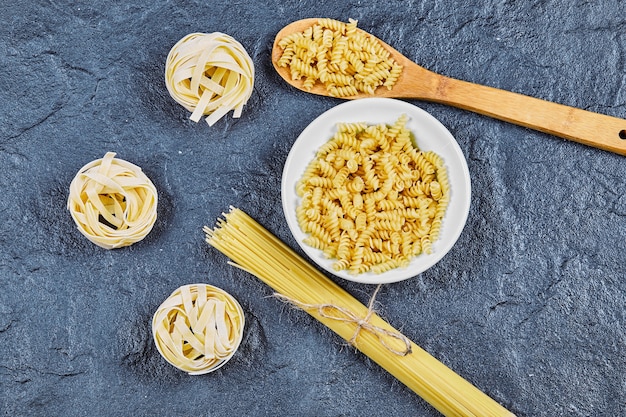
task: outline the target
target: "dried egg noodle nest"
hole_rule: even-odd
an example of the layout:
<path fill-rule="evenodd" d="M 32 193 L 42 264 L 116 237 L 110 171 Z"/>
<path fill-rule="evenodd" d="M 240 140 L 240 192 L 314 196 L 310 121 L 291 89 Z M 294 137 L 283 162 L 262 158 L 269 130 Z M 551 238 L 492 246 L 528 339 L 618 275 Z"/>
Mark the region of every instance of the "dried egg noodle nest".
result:
<path fill-rule="evenodd" d="M 254 81 L 254 65 L 243 46 L 231 36 L 217 32 L 208 34 L 193 33 L 186 36 L 173 46 L 167 57 L 165 69 L 165 82 L 170 95 L 173 99 L 192 113 L 190 119 L 198 123 L 201 116 L 207 115 L 206 121 L 211 126 L 233 109 L 233 117 L 238 118 L 252 93 Z"/>
<path fill-rule="evenodd" d="M 106 249 L 112 249 L 128 246 L 143 239 L 151 231 L 157 216 L 157 191 L 154 185 L 138 166 L 118 158 L 114 158 L 116 154 L 108 151 L 105 156 L 82 167 L 71 183 L 67 207 L 80 232 L 95 244 Z"/>
<path fill-rule="evenodd" d="M 245 318 L 241 306 L 232 296 L 221 289 L 207 284 L 192 284 L 178 288 L 162 303 L 153 316 L 152 329 L 155 344 L 160 353 L 170 364 L 192 375 L 206 374 L 223 366 L 234 354 L 242 340 Z"/>

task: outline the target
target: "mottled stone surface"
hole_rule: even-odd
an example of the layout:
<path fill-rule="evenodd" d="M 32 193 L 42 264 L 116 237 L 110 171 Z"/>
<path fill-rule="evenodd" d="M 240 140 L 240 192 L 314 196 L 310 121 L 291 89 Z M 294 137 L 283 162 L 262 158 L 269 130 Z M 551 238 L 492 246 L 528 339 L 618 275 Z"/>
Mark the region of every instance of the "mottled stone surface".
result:
<path fill-rule="evenodd" d="M 341 102 L 292 90 L 274 73 L 268 55 L 275 32 L 292 20 L 314 16 L 359 19 L 359 26 L 376 34 L 420 64 L 439 73 L 619 117 L 626 117 L 626 10 L 619 0 L 447 1 L 291 1 L 86 2 L 21 0 L 0 5 L 0 191 L 0 414 L 7 416 L 193 415 L 212 416 L 438 416 L 433 408 L 364 356 L 344 347 L 338 337 L 305 314 L 268 298 L 272 290 L 254 278 L 227 265 L 225 257 L 205 244 L 201 230 L 232 204 L 242 208 L 295 248 L 281 209 L 279 189 L 283 164 L 295 138 L 315 117 Z M 411 100 L 440 120 L 456 137 L 468 161 L 473 187 L 471 211 L 464 232 L 451 252 L 433 268 L 409 280 L 385 286 L 378 297 L 381 313 L 421 346 L 519 416 L 617 416 L 626 414 L 626 280 L 626 158 L 450 107 Z M 229 364 L 214 374 L 192 377 L 178 371 L 161 359 L 151 339 L 150 319 L 157 306 L 179 285 L 204 281 L 228 290 L 243 304 L 248 322 L 241 348 Z M 79 235 L 65 207 L 69 184 L 80 167 L 110 151 L 142 167 L 160 191 L 159 218 L 148 238 L 128 248 L 106 252 Z M 239 40 L 253 57 L 257 73 L 254 94 L 240 119 L 225 118 L 212 127 L 188 121 L 189 113 L 170 99 L 163 82 L 164 59 L 174 42 L 195 31 L 227 33 Z M 341 281 L 342 286 L 365 302 L 374 288 Z"/>

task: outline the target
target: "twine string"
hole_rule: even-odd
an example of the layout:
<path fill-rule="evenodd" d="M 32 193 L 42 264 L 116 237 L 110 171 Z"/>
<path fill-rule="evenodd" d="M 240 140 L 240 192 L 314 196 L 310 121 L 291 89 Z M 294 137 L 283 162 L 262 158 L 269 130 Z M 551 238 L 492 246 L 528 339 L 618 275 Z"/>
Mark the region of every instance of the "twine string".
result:
<path fill-rule="evenodd" d="M 275 293 L 274 297 L 297 308 L 304 310 L 316 310 L 320 317 L 343 322 L 356 324 L 356 328 L 354 334 L 348 341 L 349 344 L 357 348 L 357 338 L 361 331 L 367 331 L 375 335 L 381 344 L 389 351 L 399 356 L 406 356 L 412 352 L 411 343 L 409 339 L 399 332 L 386 329 L 372 324 L 369 320 L 375 312 L 374 307 L 374 301 L 382 285 L 378 285 L 369 301 L 367 313 L 364 317 L 360 317 L 350 310 L 330 303 L 318 304 L 309 304 L 301 302 L 279 293 Z M 388 344 L 385 339 L 387 336 L 398 340 L 404 343 L 405 348 L 401 350 L 397 350 Z"/>

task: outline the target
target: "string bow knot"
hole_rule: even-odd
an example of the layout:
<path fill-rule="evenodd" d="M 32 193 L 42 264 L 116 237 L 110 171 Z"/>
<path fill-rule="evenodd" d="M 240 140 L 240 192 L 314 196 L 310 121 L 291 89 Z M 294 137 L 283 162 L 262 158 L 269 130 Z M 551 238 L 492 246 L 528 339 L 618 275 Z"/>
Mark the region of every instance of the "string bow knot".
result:
<path fill-rule="evenodd" d="M 305 310 L 316 310 L 320 316 L 329 319 L 343 322 L 356 324 L 355 332 L 348 342 L 352 346 L 357 347 L 357 338 L 361 330 L 367 331 L 375 335 L 383 346 L 388 350 L 393 353 L 400 356 L 406 356 L 412 352 L 410 340 L 402 334 L 396 331 L 392 331 L 373 324 L 369 321 L 371 317 L 375 312 L 373 307 L 375 298 L 381 286 L 382 285 L 378 285 L 369 302 L 367 314 L 363 317 L 359 317 L 349 309 L 327 303 L 323 304 L 309 304 L 298 301 L 281 294 L 275 293 L 274 297 L 295 307 Z M 405 347 L 403 350 L 398 350 L 389 345 L 384 338 L 389 337 L 394 338 L 404 343 Z"/>

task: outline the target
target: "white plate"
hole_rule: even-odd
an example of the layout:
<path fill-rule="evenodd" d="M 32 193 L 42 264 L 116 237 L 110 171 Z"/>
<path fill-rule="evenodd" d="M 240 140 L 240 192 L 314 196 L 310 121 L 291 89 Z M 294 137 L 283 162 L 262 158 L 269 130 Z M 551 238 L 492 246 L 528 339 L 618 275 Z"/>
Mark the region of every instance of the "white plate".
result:
<path fill-rule="evenodd" d="M 435 118 L 420 108 L 403 101 L 384 98 L 369 98 L 345 102 L 327 111 L 314 120 L 300 135 L 295 142 L 288 156 L 284 167 L 282 181 L 282 205 L 288 225 L 295 239 L 306 254 L 317 264 L 325 270 L 334 275 L 351 281 L 370 284 L 391 283 L 411 278 L 423 272 L 441 260 L 457 241 L 465 225 L 470 206 L 471 188 L 469 172 L 465 158 L 457 142 L 448 130 Z M 439 239 L 433 245 L 432 254 L 421 254 L 413 258 L 407 267 L 394 269 L 381 274 L 369 273 L 354 275 L 344 271 L 336 271 L 331 267 L 335 260 L 326 258 L 321 251 L 302 243 L 307 236 L 300 228 L 295 213 L 300 199 L 296 193 L 296 184 L 303 174 L 310 161 L 314 158 L 318 148 L 331 139 L 336 130 L 336 124 L 340 122 L 365 122 L 369 124 L 387 123 L 392 125 L 402 113 L 408 116 L 407 127 L 415 137 L 417 146 L 424 151 L 432 150 L 442 157 L 447 168 L 450 185 L 450 202 L 443 220 Z"/>

